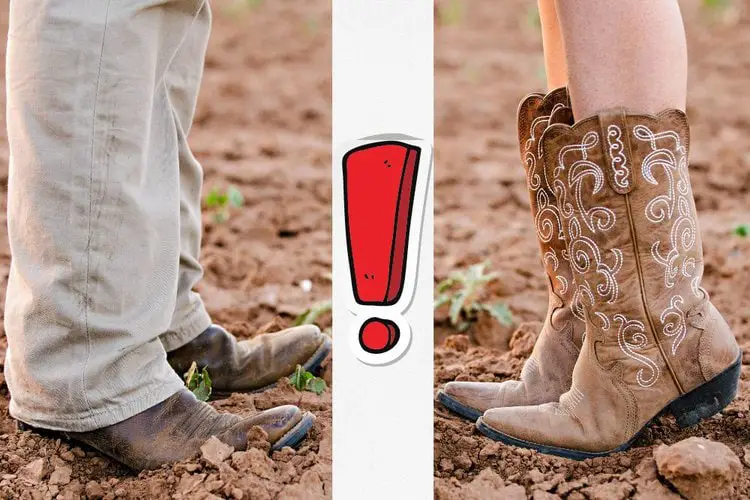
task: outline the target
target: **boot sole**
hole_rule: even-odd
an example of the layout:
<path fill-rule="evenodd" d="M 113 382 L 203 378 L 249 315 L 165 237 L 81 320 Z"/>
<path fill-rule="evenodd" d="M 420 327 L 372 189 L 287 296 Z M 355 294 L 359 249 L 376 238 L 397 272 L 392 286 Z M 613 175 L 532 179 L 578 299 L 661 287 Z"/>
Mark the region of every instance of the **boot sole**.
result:
<path fill-rule="evenodd" d="M 483 422 L 481 416 L 476 422 L 477 429 L 486 436 L 492 439 L 509 445 L 536 450 L 542 453 L 575 460 L 584 460 L 588 458 L 604 457 L 628 449 L 640 436 L 648 426 L 652 422 L 662 414 L 667 412 L 672 413 L 681 429 L 698 424 L 702 420 L 710 417 L 718 413 L 733 401 L 736 396 L 738 383 L 741 373 L 742 353 L 737 360 L 724 371 L 709 381 L 672 401 L 658 414 L 643 426 L 630 440 L 614 449 L 602 452 L 588 452 L 539 444 L 512 437 L 496 430 Z"/>
<path fill-rule="evenodd" d="M 324 340 L 318 348 L 308 360 L 302 365 L 305 370 L 315 375 L 319 375 L 320 366 L 331 351 L 332 341 L 330 337 L 324 334 Z M 278 381 L 259 388 L 250 390 L 220 391 L 213 391 L 209 399 L 211 401 L 223 399 L 230 397 L 234 393 L 240 393 L 251 394 L 263 392 L 272 388 L 278 385 Z M 287 378 L 291 377 L 294 374 L 289 374 Z"/>
<path fill-rule="evenodd" d="M 314 415 L 309 412 L 305 412 L 300 421 L 291 429 L 272 445 L 271 451 L 278 451 L 285 447 L 295 447 L 306 437 L 313 425 L 316 419 Z"/>
<path fill-rule="evenodd" d="M 482 416 L 483 412 L 464 404 L 441 390 L 437 393 L 437 401 L 449 410 L 463 418 L 476 422 Z"/>

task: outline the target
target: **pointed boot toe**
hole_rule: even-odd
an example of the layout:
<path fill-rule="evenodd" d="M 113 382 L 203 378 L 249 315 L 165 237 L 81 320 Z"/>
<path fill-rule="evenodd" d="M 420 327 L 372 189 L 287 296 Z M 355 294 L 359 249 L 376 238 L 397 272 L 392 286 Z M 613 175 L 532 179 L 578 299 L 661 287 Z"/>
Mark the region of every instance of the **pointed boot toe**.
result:
<path fill-rule="evenodd" d="M 247 433 L 254 427 L 259 427 L 266 433 L 268 441 L 271 445 L 271 450 L 278 450 L 286 446 L 294 447 L 300 443 L 308 433 L 316 419 L 312 413 L 304 411 L 293 405 L 282 405 L 240 420 L 220 436 L 221 440 L 232 445 L 237 449 L 245 449 L 247 442 Z"/>
<path fill-rule="evenodd" d="M 498 394 L 501 389 L 500 386 L 506 383 L 472 382 L 453 381 L 446 384 L 442 390 L 438 391 L 437 400 L 445 407 L 457 414 L 469 420 L 475 421 L 488 409 L 497 406 L 501 406 Z"/>

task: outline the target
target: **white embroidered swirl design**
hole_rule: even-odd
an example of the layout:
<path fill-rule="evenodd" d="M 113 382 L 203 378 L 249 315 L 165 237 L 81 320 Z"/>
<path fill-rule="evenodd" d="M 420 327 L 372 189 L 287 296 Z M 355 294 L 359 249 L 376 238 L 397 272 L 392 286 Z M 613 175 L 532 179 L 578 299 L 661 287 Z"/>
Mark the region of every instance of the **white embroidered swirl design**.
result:
<path fill-rule="evenodd" d="M 549 268 L 554 272 L 558 271 L 559 265 L 559 260 L 556 253 L 553 249 L 548 249 L 543 256 L 543 260 L 545 265 L 549 264 Z M 567 293 L 568 287 L 568 281 L 565 277 L 560 275 L 556 275 L 556 279 L 560 285 L 560 293 L 564 295 Z"/>
<path fill-rule="evenodd" d="M 530 190 L 535 191 L 539 189 L 541 185 L 541 177 L 536 171 L 538 163 L 537 159 L 541 157 L 539 149 L 534 150 L 533 145 L 538 142 L 536 131 L 540 124 L 543 126 L 541 128 L 543 131 L 546 126 L 549 116 L 540 116 L 532 121 L 530 129 L 530 136 L 525 143 L 524 154 L 524 160 L 527 166 L 527 185 Z"/>
<path fill-rule="evenodd" d="M 584 137 L 582 143 L 566 146 L 561 149 L 558 159 L 558 166 L 555 170 L 555 177 L 562 170 L 568 170 L 568 184 L 574 191 L 574 201 L 583 221 L 591 232 L 606 231 L 612 228 L 615 222 L 615 214 L 607 207 L 595 207 L 587 208 L 583 201 L 584 181 L 590 176 L 593 181 L 593 188 L 589 194 L 597 194 L 601 192 L 605 184 L 604 173 L 599 165 L 588 159 L 588 151 L 599 144 L 599 136 L 594 132 L 589 132 Z M 568 167 L 564 164 L 565 155 L 573 151 L 580 153 L 581 158 L 575 161 Z M 563 212 L 572 216 L 572 206 L 565 199 Z M 554 187 L 556 195 L 561 187 Z"/>
<path fill-rule="evenodd" d="M 564 242 L 564 237 L 562 229 L 562 220 L 555 202 L 551 197 L 548 185 L 544 188 L 542 177 L 537 171 L 542 158 L 541 142 L 538 138 L 546 127 L 550 115 L 544 115 L 534 119 L 531 124 L 529 138 L 525 141 L 524 156 L 527 173 L 527 184 L 535 199 L 536 203 L 534 219 L 537 235 L 541 242 L 550 245 L 555 241 Z M 556 247 L 552 246 L 547 248 L 543 257 L 545 264 L 551 264 L 552 271 L 557 271 L 560 259 L 567 260 L 566 255 L 558 256 Z M 556 273 L 549 273 L 554 282 L 553 286 L 560 294 L 565 295 L 569 287 L 567 280 Z M 553 108 L 553 112 L 563 106 L 558 103 Z"/>
<path fill-rule="evenodd" d="M 672 354 L 675 355 L 678 347 L 685 337 L 687 329 L 686 327 L 685 314 L 680 308 L 683 304 L 683 297 L 676 295 L 670 299 L 670 306 L 663 311 L 660 318 L 663 326 L 663 334 L 668 337 L 673 337 L 673 341 L 671 349 Z"/>
<path fill-rule="evenodd" d="M 550 199 L 547 190 L 540 189 L 536 192 L 537 208 L 537 212 L 535 218 L 535 222 L 537 234 L 541 241 L 548 243 L 552 241 L 555 237 L 562 240 L 561 229 L 562 222 L 557 208 L 554 202 Z"/>
<path fill-rule="evenodd" d="M 591 239 L 583 235 L 577 218 L 573 217 L 569 220 L 570 252 L 570 261 L 574 270 L 584 276 L 592 270 L 599 274 L 604 280 L 596 285 L 596 293 L 610 304 L 615 302 L 619 296 L 619 286 L 616 277 L 621 269 L 623 261 L 623 255 L 621 250 L 616 248 L 611 249 L 612 264 L 604 263 L 599 246 Z"/>
<path fill-rule="evenodd" d="M 609 148 L 609 152 L 611 159 L 611 166 L 614 173 L 614 184 L 620 188 L 627 189 L 631 186 L 628 178 L 630 171 L 624 149 L 624 145 L 622 141 L 622 132 L 619 126 L 612 124 L 607 127 L 607 137 Z"/>
<path fill-rule="evenodd" d="M 628 357 L 646 366 L 638 370 L 636 377 L 637 383 L 644 388 L 652 386 L 657 380 L 660 374 L 659 366 L 649 358 L 639 352 L 648 346 L 648 340 L 643 323 L 637 320 L 628 320 L 623 314 L 615 314 L 614 317 L 615 322 L 619 323 L 618 336 L 618 342 L 621 349 Z"/>
<path fill-rule="evenodd" d="M 681 277 L 690 280 L 690 287 L 697 297 L 703 296 L 698 288 L 700 278 L 694 252 L 697 236 L 697 225 L 692 215 L 691 197 L 687 165 L 687 148 L 682 144 L 679 134 L 673 131 L 655 133 L 645 125 L 636 125 L 632 131 L 637 140 L 650 144 L 651 150 L 644 158 L 641 167 L 642 175 L 646 182 L 655 186 L 660 185 L 653 172 L 658 168 L 662 169 L 665 175 L 666 193 L 656 196 L 647 203 L 645 210 L 645 217 L 654 224 L 671 223 L 668 248 L 664 249 L 658 235 L 651 247 L 651 254 L 655 262 L 664 268 L 664 284 L 667 289 L 673 289 Z M 660 316 L 663 335 L 672 339 L 671 354 L 675 355 L 687 332 L 685 312 L 681 308 L 685 302 L 681 295 L 674 295 Z M 659 147 L 666 142 L 670 147 Z"/>

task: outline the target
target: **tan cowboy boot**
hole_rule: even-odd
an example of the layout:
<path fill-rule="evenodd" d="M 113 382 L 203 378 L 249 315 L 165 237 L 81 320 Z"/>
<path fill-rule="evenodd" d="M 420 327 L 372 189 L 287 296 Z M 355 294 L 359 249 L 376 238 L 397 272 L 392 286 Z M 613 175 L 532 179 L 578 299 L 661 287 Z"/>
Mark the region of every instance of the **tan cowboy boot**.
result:
<path fill-rule="evenodd" d="M 297 365 L 301 365 L 310 372 L 315 372 L 331 350 L 331 339 L 313 325 L 304 325 L 277 332 L 257 336 L 249 340 L 239 341 L 225 330 L 217 325 L 212 325 L 200 335 L 187 344 L 166 354 L 167 360 L 174 370 L 181 376 L 187 372 L 194 361 L 201 368 L 205 367 L 211 377 L 213 389 L 212 398 L 226 397 L 233 392 L 255 392 L 265 389 L 274 384 L 281 378 L 293 374 Z"/>
<path fill-rule="evenodd" d="M 572 387 L 557 402 L 536 406 L 490 409 L 476 422 L 480 432 L 509 444 L 576 459 L 600 456 L 628 448 L 646 425 L 664 410 L 673 414 L 681 427 L 691 426 L 721 410 L 735 398 L 742 356 L 731 330 L 700 285 L 703 272 L 702 246 L 688 172 L 689 128 L 684 112 L 669 109 L 656 116 L 628 114 L 620 110 L 610 110 L 570 126 L 555 124 L 548 127 L 542 139 L 547 176 L 554 188 L 575 275 L 576 290 L 586 314 L 586 338 L 574 370 Z"/>
<path fill-rule="evenodd" d="M 267 410 L 245 419 L 232 414 L 221 414 L 209 405 L 199 401 L 187 390 L 182 390 L 163 402 L 122 422 L 93 431 L 78 433 L 47 431 L 19 423 L 20 430 L 34 430 L 44 434 L 61 435 L 66 438 L 86 444 L 137 471 L 156 468 L 162 465 L 194 457 L 198 454 L 202 445 L 213 435 L 236 450 L 246 450 L 248 443 L 247 433 L 254 426 L 260 426 L 267 434 L 273 450 L 298 444 L 308 433 L 315 419 L 311 413 L 302 411 L 295 406 L 287 405 Z"/>
<path fill-rule="evenodd" d="M 497 407 L 531 405 L 555 401 L 570 387 L 573 368 L 579 353 L 585 327 L 581 313 L 573 308 L 573 279 L 554 195 L 544 179 L 544 168 L 539 141 L 552 114 L 569 108 L 569 96 L 565 87 L 546 94 L 531 94 L 522 101 L 518 110 L 518 130 L 522 161 L 526 170 L 531 209 L 548 283 L 549 308 L 532 353 L 524 365 L 519 379 L 497 383 L 465 382 L 449 382 L 437 397 L 440 403 L 462 416 L 475 421 L 488 409 Z"/>

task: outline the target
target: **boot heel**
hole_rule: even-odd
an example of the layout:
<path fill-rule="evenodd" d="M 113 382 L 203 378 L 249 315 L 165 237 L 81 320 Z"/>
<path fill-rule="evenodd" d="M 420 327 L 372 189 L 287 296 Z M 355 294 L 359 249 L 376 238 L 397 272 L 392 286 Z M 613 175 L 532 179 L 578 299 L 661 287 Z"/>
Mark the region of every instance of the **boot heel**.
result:
<path fill-rule="evenodd" d="M 713 379 L 696 388 L 669 404 L 669 410 L 674 416 L 678 424 L 682 428 L 693 426 L 702 420 L 712 416 L 720 411 L 733 401 L 737 392 L 738 381 L 741 373 L 741 354 L 736 362 Z"/>

